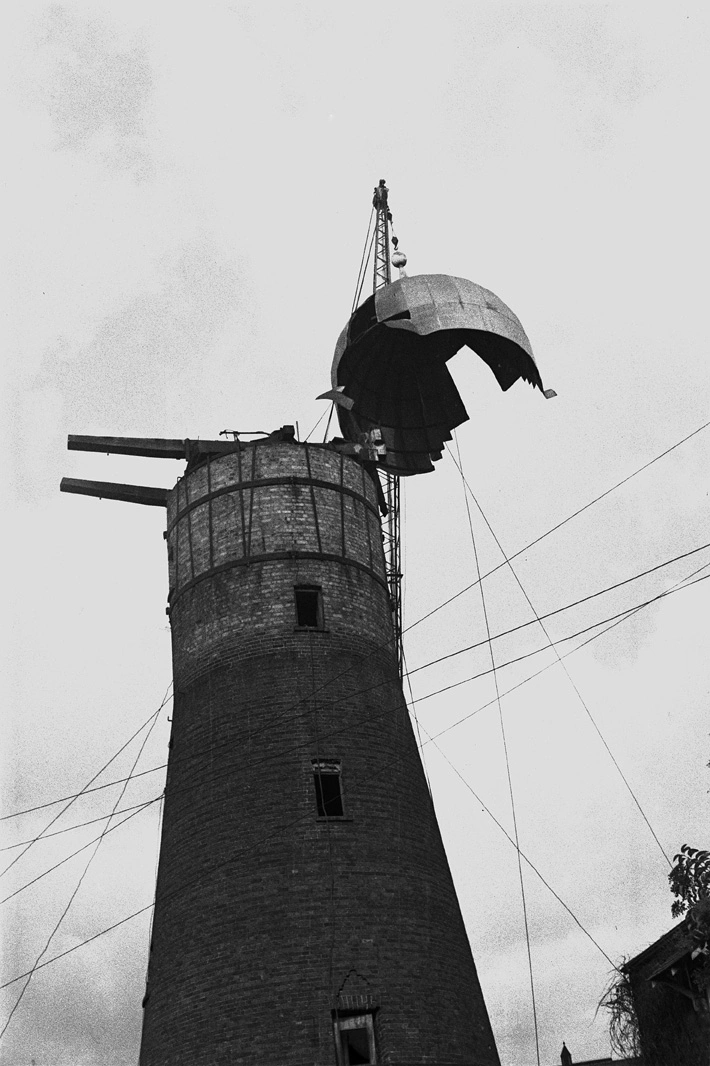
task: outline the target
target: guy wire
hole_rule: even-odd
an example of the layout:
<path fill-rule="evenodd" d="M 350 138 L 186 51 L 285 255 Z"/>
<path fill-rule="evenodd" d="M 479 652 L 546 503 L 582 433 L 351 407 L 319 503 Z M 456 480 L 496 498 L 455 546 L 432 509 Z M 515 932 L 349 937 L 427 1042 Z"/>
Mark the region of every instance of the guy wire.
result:
<path fill-rule="evenodd" d="M 510 800 L 520 885 L 528 961 L 537 1063 L 540 1066 L 540 1052 L 533 970 L 527 909 L 514 795 L 500 693 L 483 586 L 472 520 L 457 435 L 454 429 L 454 438 L 459 459 L 459 466 L 473 550 L 491 661 L 506 768 Z"/>
<path fill-rule="evenodd" d="M 96 842 L 96 847 L 90 856 L 80 877 L 66 905 L 36 960 L 28 974 L 27 979 L 20 992 L 0 1033 L 0 1040 L 4 1036 L 20 1004 L 38 966 L 63 922 L 75 899 L 106 834 L 109 830 L 110 818 Z M 131 769 L 132 774 L 138 762 L 157 722 L 159 713 L 167 699 L 167 692 L 163 703 L 156 713 L 139 749 Z M 127 781 L 115 802 L 111 816 L 115 813 L 128 786 Z"/>
<path fill-rule="evenodd" d="M 470 494 L 507 564 L 545 636 L 549 645 L 553 649 L 558 660 L 601 741 L 646 824 L 660 850 L 668 864 L 672 869 L 672 863 L 660 841 L 628 780 L 619 765 L 580 691 L 573 679 L 557 648 L 535 608 L 521 581 L 506 554 L 471 488 L 466 479 L 460 463 L 461 459 L 459 451 L 459 462 L 452 456 L 461 476 L 464 486 L 464 491 Z"/>
<path fill-rule="evenodd" d="M 160 712 L 170 698 L 169 693 L 172 686 L 171 681 L 159 707 L 111 757 L 87 783 L 80 792 L 68 798 L 66 806 L 54 816 L 41 832 L 27 844 L 26 848 L 10 862 L 6 868 L 0 873 L 0 877 L 9 871 L 26 853 L 68 809 L 93 783 L 141 732 L 152 719 L 153 723 L 150 728 L 149 735 Z M 120 794 L 123 795 L 124 789 Z"/>
<path fill-rule="evenodd" d="M 370 254 L 368 250 L 368 243 L 375 211 L 374 206 L 371 210 L 368 226 L 356 282 L 355 291 L 351 312 L 351 315 L 355 311 L 361 294 Z M 374 229 L 373 231 L 373 241 L 374 239 Z"/>
<path fill-rule="evenodd" d="M 269 839 L 285 830 L 301 824 L 313 816 L 309 813 L 283 824 L 265 836 L 244 847 L 241 853 L 217 864 L 207 871 L 201 871 L 197 877 L 193 877 L 182 886 L 165 895 L 162 899 L 169 899 L 191 887 L 205 876 L 216 873 L 235 859 L 242 858 Z M 0 988 L 8 987 L 27 976 L 36 969 L 41 969 L 50 964 L 58 961 L 66 955 L 124 924 L 128 921 L 151 909 L 155 903 L 151 903 L 90 937 L 85 941 L 34 967 L 33 970 L 20 974 L 1 985 Z M 591 937 L 570 909 L 545 880 L 528 857 L 521 852 L 524 860 L 543 883 L 565 908 L 595 945 L 608 962 L 610 958 Z M 366 716 L 359 720 L 370 721 L 388 716 L 392 709 L 390 705 L 386 705 L 375 714 Z M 515 843 L 503 828 L 498 820 L 491 814 L 496 823 L 510 842 Z M 491 813 L 483 802 L 468 786 L 487 813 Z M 389 766 L 382 773 L 390 773 Z M 332 731 L 329 735 L 333 735 L 339 731 Z M 155 802 L 161 797 L 157 797 L 151 802 Z"/>
<path fill-rule="evenodd" d="M 511 561 L 523 554 L 619 488 L 701 432 L 710 426 L 710 420 L 678 441 L 591 500 L 560 521 L 523 547 L 519 549 L 502 562 L 483 575 L 479 580 L 483 580 L 499 570 Z M 409 631 L 442 609 L 476 585 L 476 581 L 456 593 L 408 626 Z"/>
<path fill-rule="evenodd" d="M 642 472 L 655 463 L 710 426 L 710 422 L 706 422 L 680 440 L 675 443 L 631 473 L 580 508 L 575 511 L 549 529 L 544 533 L 508 557 L 507 563 L 521 555 L 583 512 L 590 508 L 595 504 Z M 0 818 L 0 820 L 16 817 L 22 814 L 33 812 L 66 800 L 73 800 L 86 793 L 99 790 L 117 783 L 121 783 L 123 779 L 119 779 L 118 781 L 99 786 L 93 789 L 89 788 L 90 782 L 78 793 L 24 810 L 11 813 Z M 441 603 L 406 627 L 407 632 L 442 609 L 475 586 L 475 582 L 460 590 L 451 597 Z M 490 576 L 506 565 L 506 561 L 504 561 L 482 576 L 481 580 Z M 629 611 L 633 613 L 637 610 L 656 600 L 647 601 L 638 607 L 630 608 Z M 143 772 L 143 774 L 151 773 L 164 768 L 165 764 Z M 349 668 L 336 676 L 340 677 L 349 672 L 353 668 Z M 667 595 L 679 587 L 675 586 L 662 595 Z M 107 766 L 123 749 L 122 747 L 105 766 Z M 92 781 L 96 779 L 102 771 L 101 769 L 92 779 Z M 141 729 L 151 720 L 149 718 Z M 123 747 L 130 743 L 130 738 Z M 625 619 L 620 617 L 619 622 Z M 623 616 L 628 617 L 628 613 Z M 137 774 L 136 778 L 142 774 Z M 334 678 L 331 681 L 338 679 Z"/>

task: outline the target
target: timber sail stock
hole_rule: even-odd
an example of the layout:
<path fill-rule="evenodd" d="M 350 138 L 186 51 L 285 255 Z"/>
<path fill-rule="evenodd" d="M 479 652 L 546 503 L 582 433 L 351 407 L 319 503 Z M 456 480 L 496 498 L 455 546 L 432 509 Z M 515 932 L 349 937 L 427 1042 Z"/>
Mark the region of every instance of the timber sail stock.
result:
<path fill-rule="evenodd" d="M 198 464 L 242 451 L 248 445 L 238 440 L 204 440 L 77 435 L 68 435 L 68 450 L 167 459 L 186 460 L 188 472 Z M 63 477 L 59 491 L 145 505 L 167 507 L 169 490 L 163 488 Z M 379 482 L 374 473 L 374 467 L 383 450 L 370 445 L 336 439 L 325 445 L 311 444 L 310 448 L 325 447 L 361 461 L 373 479 L 381 513 L 387 513 L 387 505 Z M 264 434 L 265 440 L 295 442 L 294 426 L 286 425 L 268 434 Z"/>
<path fill-rule="evenodd" d="M 188 439 L 138 438 L 109 436 L 68 435 L 68 450 L 145 457 L 195 461 L 208 455 L 227 454 L 240 446 L 230 441 L 192 441 Z M 164 488 L 103 482 L 65 477 L 61 481 L 59 491 L 146 505 L 168 507 L 168 490 Z"/>

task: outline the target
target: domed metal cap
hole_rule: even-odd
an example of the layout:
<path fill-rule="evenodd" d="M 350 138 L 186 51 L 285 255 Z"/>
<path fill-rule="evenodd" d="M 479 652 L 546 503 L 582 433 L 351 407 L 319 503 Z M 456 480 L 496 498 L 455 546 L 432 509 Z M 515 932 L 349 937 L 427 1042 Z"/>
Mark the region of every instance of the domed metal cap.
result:
<path fill-rule="evenodd" d="M 343 436 L 355 443 L 374 428 L 379 428 L 388 453 L 381 464 L 394 473 L 404 475 L 430 471 L 454 428 L 467 420 L 468 415 L 445 363 L 465 345 L 474 350 L 490 367 L 503 391 L 509 388 L 521 377 L 549 397 L 556 394 L 551 390 L 544 391 L 528 338 L 516 316 L 494 293 L 470 281 L 445 275 L 422 275 L 401 279 L 379 289 L 356 310 L 338 339 L 332 369 L 332 391 L 326 395 L 335 400 Z"/>

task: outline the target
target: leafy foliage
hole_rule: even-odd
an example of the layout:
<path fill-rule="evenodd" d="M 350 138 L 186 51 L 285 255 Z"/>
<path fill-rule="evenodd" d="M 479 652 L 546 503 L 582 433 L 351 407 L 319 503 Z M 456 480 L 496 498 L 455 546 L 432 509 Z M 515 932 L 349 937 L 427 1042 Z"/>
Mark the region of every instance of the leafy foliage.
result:
<path fill-rule="evenodd" d="M 643 1052 L 646 1063 L 693 1063 L 697 1061 L 692 1035 L 678 1031 L 674 1021 L 677 1007 L 672 993 L 655 991 L 651 1009 L 642 996 L 639 1005 L 635 1002 L 629 977 L 621 967 L 614 977 L 598 1005 L 609 1012 L 609 1029 L 612 1051 L 620 1056 L 639 1056 Z M 709 960 L 694 971 L 692 981 L 702 991 L 710 982 L 710 851 L 696 849 L 684 844 L 674 860 L 669 877 L 670 888 L 675 898 L 670 909 L 674 919 L 686 915 L 688 932 Z M 637 1010 L 643 1015 L 643 1048 Z M 685 1041 L 689 1046 L 681 1048 L 679 1041 Z"/>
<path fill-rule="evenodd" d="M 672 869 L 668 876 L 672 893 L 677 898 L 672 902 L 671 913 L 674 918 L 682 916 L 689 910 L 704 901 L 710 899 L 710 852 L 693 848 L 683 844 L 680 853 L 675 855 Z"/>

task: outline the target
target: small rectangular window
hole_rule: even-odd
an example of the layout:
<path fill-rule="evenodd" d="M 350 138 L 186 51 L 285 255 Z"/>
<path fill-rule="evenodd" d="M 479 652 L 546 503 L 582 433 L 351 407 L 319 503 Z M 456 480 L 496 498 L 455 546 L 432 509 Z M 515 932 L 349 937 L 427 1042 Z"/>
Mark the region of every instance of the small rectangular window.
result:
<path fill-rule="evenodd" d="M 337 1059 L 338 1066 L 356 1066 L 356 1064 L 376 1064 L 375 1034 L 372 1014 L 367 1014 L 344 1017 L 336 1017 L 334 1021 Z"/>
<path fill-rule="evenodd" d="M 341 787 L 341 773 L 340 762 L 319 760 L 313 762 L 313 771 L 318 817 L 342 817 L 344 813 L 343 801 Z"/>
<path fill-rule="evenodd" d="M 295 596 L 297 626 L 302 628 L 323 629 L 322 589 L 317 586 L 296 586 L 294 590 Z"/>

